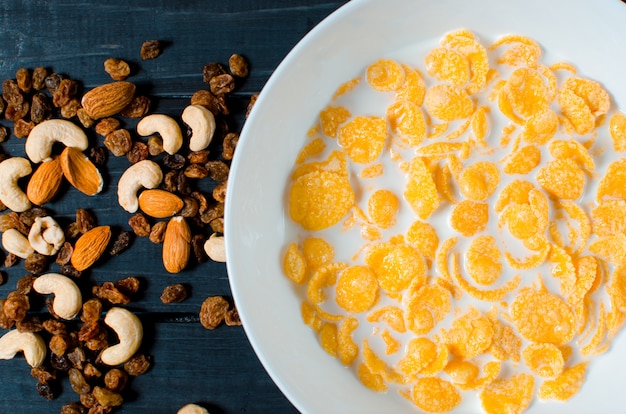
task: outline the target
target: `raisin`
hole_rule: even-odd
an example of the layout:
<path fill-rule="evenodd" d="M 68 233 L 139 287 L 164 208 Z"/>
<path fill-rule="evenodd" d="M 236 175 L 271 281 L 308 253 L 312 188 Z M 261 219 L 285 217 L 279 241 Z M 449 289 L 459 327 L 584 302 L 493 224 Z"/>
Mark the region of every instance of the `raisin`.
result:
<path fill-rule="evenodd" d="M 186 287 L 182 284 L 174 284 L 165 287 L 160 297 L 163 304 L 179 303 L 185 300 L 188 296 L 188 292 Z"/>
<path fill-rule="evenodd" d="M 78 340 L 85 342 L 92 339 L 97 337 L 104 330 L 98 321 L 94 321 L 92 322 L 87 322 L 82 326 L 78 332 Z"/>
<path fill-rule="evenodd" d="M 225 74 L 218 75 L 211 78 L 209 82 L 210 89 L 213 94 L 218 96 L 223 95 L 229 93 L 233 91 L 235 87 L 235 82 L 233 76 L 229 74 L 225 73 Z"/>
<path fill-rule="evenodd" d="M 76 211 L 76 222 L 80 233 L 83 234 L 87 232 L 92 229 L 95 225 L 95 219 L 92 214 L 89 213 L 86 209 L 78 208 Z"/>
<path fill-rule="evenodd" d="M 52 108 L 49 101 L 48 97 L 42 92 L 37 92 L 32 98 L 30 112 L 30 116 L 31 120 L 35 123 L 39 123 L 51 117 L 52 112 Z"/>
<path fill-rule="evenodd" d="M 95 166 L 103 166 L 106 162 L 106 149 L 103 147 L 93 147 L 90 149 L 89 158 Z"/>
<path fill-rule="evenodd" d="M 237 309 L 234 307 L 228 311 L 225 316 L 225 322 L 227 326 L 241 326 L 242 324 Z"/>
<path fill-rule="evenodd" d="M 189 180 L 186 175 L 182 174 L 178 174 L 177 179 L 176 189 L 179 193 L 183 195 L 187 195 L 191 193 L 192 191 L 189 181 Z"/>
<path fill-rule="evenodd" d="M 77 238 L 81 234 L 79 230 L 78 226 L 76 222 L 72 222 L 65 228 L 64 232 L 66 240 L 73 240 Z"/>
<path fill-rule="evenodd" d="M 25 98 L 16 81 L 12 79 L 6 79 L 2 84 L 2 96 L 8 105 L 9 106 L 17 106 L 23 104 Z"/>
<path fill-rule="evenodd" d="M 147 237 L 150 233 L 150 224 L 146 216 L 141 213 L 137 213 L 131 217 L 128 221 L 129 225 L 135 234 L 140 237 Z"/>
<path fill-rule="evenodd" d="M 245 58 L 241 55 L 236 53 L 231 55 L 228 62 L 229 64 L 229 69 L 231 73 L 235 76 L 243 78 L 248 76 L 249 72 L 248 64 Z"/>
<path fill-rule="evenodd" d="M 189 153 L 188 155 L 188 159 L 191 164 L 204 164 L 209 161 L 209 157 L 210 151 L 205 149 L 206 150 L 194 151 Z"/>
<path fill-rule="evenodd" d="M 6 317 L 14 321 L 21 321 L 26 317 L 27 313 L 30 308 L 30 303 L 27 295 L 21 293 L 15 292 L 11 292 L 8 296 L 4 302 L 3 307 L 3 311 Z"/>
<path fill-rule="evenodd" d="M 200 105 L 206 107 L 215 117 L 221 113 L 228 114 L 228 109 L 226 105 L 226 102 L 223 96 L 217 96 L 213 95 L 210 91 L 206 90 L 197 90 L 192 96 L 190 101 L 192 105 Z"/>
<path fill-rule="evenodd" d="M 39 367 L 33 367 L 30 372 L 31 376 L 40 382 L 45 383 L 56 379 L 56 373 L 54 372 L 49 371 L 49 370 L 42 366 L 37 366 Z"/>
<path fill-rule="evenodd" d="M 77 112 L 81 107 L 80 101 L 76 98 L 71 98 L 68 102 L 61 107 L 61 109 L 60 113 L 63 118 L 69 119 L 77 115 Z"/>
<path fill-rule="evenodd" d="M 220 233 L 224 233 L 224 219 L 225 218 L 221 217 L 210 221 L 209 224 L 213 232 Z"/>
<path fill-rule="evenodd" d="M 126 156 L 129 161 L 133 164 L 148 158 L 149 154 L 148 146 L 145 143 L 138 141 L 132 143 L 131 149 L 127 152 Z"/>
<path fill-rule="evenodd" d="M 110 133 L 116 130 L 120 127 L 120 123 L 117 119 L 111 117 L 103 118 L 96 123 L 95 128 L 96 133 L 102 136 L 106 137 Z"/>
<path fill-rule="evenodd" d="M 0 142 L 5 142 L 8 136 L 8 131 L 6 127 L 2 126 L 0 126 Z M 1 98 L 0 100 L 1 102 Z"/>
<path fill-rule="evenodd" d="M 94 296 L 100 299 L 106 300 L 112 304 L 126 304 L 130 303 L 130 299 L 125 295 L 111 282 L 105 282 L 101 285 L 97 285 L 92 287 L 92 292 Z"/>
<path fill-rule="evenodd" d="M 209 207 L 204 213 L 200 215 L 201 221 L 206 224 L 207 224 L 214 220 L 214 219 L 224 217 L 224 203 L 217 202 Z"/>
<path fill-rule="evenodd" d="M 161 138 L 157 136 L 152 136 L 148 138 L 147 142 L 149 154 L 153 156 L 156 156 L 160 154 L 164 151 L 163 146 L 163 142 Z"/>
<path fill-rule="evenodd" d="M 19 260 L 19 257 L 12 253 L 8 253 L 5 258 L 4 263 L 4 267 L 8 267 L 7 268 L 14 266 Z"/>
<path fill-rule="evenodd" d="M 192 237 L 191 244 L 192 249 L 195 257 L 198 263 L 204 263 L 208 258 L 208 257 L 204 249 L 204 244 L 206 240 L 205 236 L 201 234 L 197 234 Z"/>
<path fill-rule="evenodd" d="M 228 165 L 223 162 L 224 161 L 214 160 L 215 161 L 210 161 L 206 163 L 206 167 L 208 171 L 210 178 L 215 181 L 219 182 L 224 181 L 228 178 L 229 170 Z"/>
<path fill-rule="evenodd" d="M 161 42 L 157 40 L 144 41 L 141 47 L 140 54 L 141 59 L 144 60 L 154 59 L 160 55 L 161 51 Z"/>
<path fill-rule="evenodd" d="M 6 303 L 6 299 L 0 299 L 0 328 L 5 329 L 9 329 L 13 327 L 15 323 L 15 321 L 7 316 L 4 310 L 4 304 Z"/>
<path fill-rule="evenodd" d="M 69 368 L 68 375 L 71 387 L 77 394 L 85 394 L 91 392 L 91 386 L 87 382 L 81 371 L 75 368 Z"/>
<path fill-rule="evenodd" d="M 104 142 L 104 144 L 111 153 L 116 156 L 122 156 L 126 154 L 130 149 L 132 145 L 132 141 L 129 132 L 125 129 L 118 129 L 106 135 Z"/>
<path fill-rule="evenodd" d="M 53 93 L 56 89 L 57 90 L 63 78 L 60 74 L 56 73 L 52 73 L 46 77 L 44 81 L 45 85 L 49 92 Z"/>
<path fill-rule="evenodd" d="M 156 223 L 152 227 L 149 235 L 149 239 L 152 243 L 159 244 L 163 242 L 165 231 L 167 226 L 167 222 L 161 221 Z"/>
<path fill-rule="evenodd" d="M 24 121 L 23 119 L 19 119 L 15 122 L 14 127 L 14 135 L 18 138 L 25 138 L 27 137 L 34 126 L 35 125 L 33 121 Z"/>
<path fill-rule="evenodd" d="M 49 264 L 48 263 L 48 257 L 37 252 L 34 252 L 28 256 L 25 260 L 24 265 L 25 269 L 31 273 L 35 274 L 39 274 L 45 272 L 48 268 Z"/>
<path fill-rule="evenodd" d="M 163 158 L 163 162 L 166 167 L 174 170 L 178 170 L 183 168 L 186 162 L 185 158 L 183 155 L 179 154 L 168 154 Z"/>
<path fill-rule="evenodd" d="M 31 274 L 27 274 L 22 277 L 16 282 L 16 292 L 20 293 L 21 294 L 28 295 L 32 290 L 33 284 L 36 278 L 36 277 Z"/>
<path fill-rule="evenodd" d="M 223 140 L 223 144 L 222 157 L 223 159 L 228 161 L 232 160 L 239 138 L 239 134 L 233 132 L 229 132 L 231 133 L 226 134 Z"/>
<path fill-rule="evenodd" d="M 114 282 L 114 286 L 123 294 L 129 296 L 133 296 L 139 291 L 140 283 L 139 279 L 135 277 L 128 277 Z"/>
<path fill-rule="evenodd" d="M 88 380 L 92 380 L 101 377 L 101 372 L 91 363 L 87 362 L 83 370 L 83 373 Z"/>
<path fill-rule="evenodd" d="M 70 343 L 69 337 L 65 335 L 61 334 L 57 334 L 52 336 L 48 345 L 51 351 L 58 356 L 65 355 Z"/>
<path fill-rule="evenodd" d="M 184 173 L 185 176 L 192 179 L 202 179 L 207 177 L 209 175 L 207 168 L 200 164 L 191 164 L 185 168 Z"/>
<path fill-rule="evenodd" d="M 227 180 L 220 183 L 213 189 L 212 194 L 213 198 L 217 201 L 221 203 L 225 202 L 227 186 Z"/>
<path fill-rule="evenodd" d="M 109 75 L 113 80 L 120 81 L 125 80 L 130 74 L 130 67 L 127 62 L 120 59 L 113 58 L 109 58 L 104 61 L 104 69 Z"/>
<path fill-rule="evenodd" d="M 60 81 L 57 87 L 52 94 L 52 102 L 55 107 L 62 107 L 70 102 L 71 99 L 76 95 L 78 86 L 76 82 L 70 79 L 66 78 Z"/>
<path fill-rule="evenodd" d="M 44 382 L 46 383 L 39 382 L 36 387 L 38 394 L 42 397 L 48 400 L 52 400 L 58 397 L 60 393 L 60 388 L 56 384 L 56 382 Z"/>
<path fill-rule="evenodd" d="M 81 124 L 86 128 L 90 128 L 94 125 L 95 121 L 91 118 L 83 108 L 79 108 L 77 111 L 77 116 Z"/>
<path fill-rule="evenodd" d="M 183 202 L 183 206 L 181 210 L 180 210 L 178 214 L 183 217 L 189 218 L 194 217 L 198 214 L 199 211 L 198 202 L 195 198 L 188 196 L 182 198 Z"/>
<path fill-rule="evenodd" d="M 104 377 L 104 384 L 107 389 L 111 391 L 118 392 L 122 391 L 125 387 L 128 379 L 128 374 L 122 370 L 117 368 L 113 368 L 106 373 Z"/>
<path fill-rule="evenodd" d="M 206 64 L 203 68 L 203 83 L 209 84 L 210 80 L 214 77 L 226 73 L 226 68 L 221 63 L 213 62 Z"/>
<path fill-rule="evenodd" d="M 62 406 L 60 412 L 60 414 L 88 414 L 87 412 L 87 408 L 81 404 L 80 403 L 72 402 L 74 403 L 69 403 Z"/>
<path fill-rule="evenodd" d="M 120 115 L 126 118 L 140 118 L 144 116 L 149 112 L 151 105 L 151 101 L 149 97 L 140 95 L 133 98 L 129 104 L 120 111 Z"/>
<path fill-rule="evenodd" d="M 0 285 L 4 285 L 7 281 L 8 276 L 7 276 L 6 272 L 2 271 L 0 271 Z"/>
<path fill-rule="evenodd" d="M 80 404 L 87 409 L 90 409 L 88 413 L 86 414 L 96 414 L 96 410 L 103 407 L 98 405 L 98 403 L 93 394 L 89 393 L 85 394 L 83 394 L 79 396 Z"/>
<path fill-rule="evenodd" d="M 66 263 L 61 266 L 60 271 L 61 274 L 72 278 L 79 278 L 82 276 L 82 272 L 78 270 L 70 263 Z"/>
<path fill-rule="evenodd" d="M 202 304 L 199 316 L 202 326 L 207 329 L 215 329 L 222 323 L 229 308 L 228 302 L 221 296 L 207 297 Z"/>
<path fill-rule="evenodd" d="M 110 255 L 114 256 L 118 255 L 122 252 L 130 245 L 131 237 L 131 233 L 128 231 L 121 231 L 116 238 L 110 251 Z"/>
<path fill-rule="evenodd" d="M 44 321 L 42 325 L 45 330 L 50 333 L 54 335 L 68 334 L 67 333 L 67 328 L 65 324 L 61 321 L 54 319 L 49 319 L 45 321 Z"/>
<path fill-rule="evenodd" d="M 48 73 L 46 68 L 44 67 L 38 67 L 33 70 L 32 75 L 32 87 L 33 89 L 38 91 L 44 88 L 45 86 L 45 77 L 46 79 Z"/>
<path fill-rule="evenodd" d="M 55 369 L 65 372 L 69 370 L 72 366 L 70 360 L 64 355 L 58 355 L 54 353 L 50 353 L 50 360 L 51 366 Z"/>
<path fill-rule="evenodd" d="M 253 94 L 250 99 L 247 109 L 245 117 L 247 119 L 249 116 L 258 98 L 259 94 L 257 93 L 258 94 Z"/>
<path fill-rule="evenodd" d="M 80 319 L 84 322 L 87 323 L 97 322 L 100 319 L 102 311 L 102 303 L 99 299 L 91 298 L 83 303 L 82 308 Z"/>
<path fill-rule="evenodd" d="M 18 105 L 8 105 L 5 111 L 5 117 L 6 119 L 14 122 L 25 117 L 29 113 L 30 107 L 30 103 L 26 101 Z"/>
<path fill-rule="evenodd" d="M 63 265 L 69 263 L 71 256 L 73 252 L 73 248 L 72 244 L 68 242 L 64 242 L 63 246 L 61 248 L 58 252 L 55 259 L 55 263 L 61 265 Z"/>
<path fill-rule="evenodd" d="M 20 222 L 24 224 L 25 227 L 30 228 L 34 223 L 37 217 L 41 218 L 46 216 L 47 214 L 46 210 L 38 207 L 34 207 L 29 210 L 20 213 L 19 218 Z"/>
<path fill-rule="evenodd" d="M 129 375 L 134 376 L 139 376 L 145 374 L 149 369 L 151 364 L 150 357 L 143 354 L 136 354 L 128 360 L 124 365 L 124 369 Z"/>
<path fill-rule="evenodd" d="M 206 211 L 208 207 L 208 203 L 207 199 L 204 194 L 203 194 L 199 191 L 195 191 L 191 193 L 190 192 L 190 197 L 194 198 L 197 201 L 198 205 L 198 213 L 202 214 Z"/>
<path fill-rule="evenodd" d="M 176 192 L 177 188 L 178 176 L 179 175 L 178 171 L 174 170 L 166 173 L 163 179 L 163 188 L 168 191 L 173 193 Z"/>
<path fill-rule="evenodd" d="M 80 347 L 75 347 L 72 351 L 67 353 L 67 356 L 70 361 L 74 367 L 80 370 L 82 370 L 84 366 L 84 364 L 86 360 L 86 355 L 84 350 Z"/>
<path fill-rule="evenodd" d="M 29 70 L 25 68 L 19 68 L 16 73 L 16 81 L 19 88 L 22 92 L 27 93 L 31 92 L 32 84 L 32 78 Z"/>
<path fill-rule="evenodd" d="M 22 320 L 16 322 L 16 327 L 18 331 L 23 332 L 39 332 L 43 330 L 43 326 L 42 322 L 39 317 L 35 316 L 28 315 Z"/>
<path fill-rule="evenodd" d="M 101 406 L 108 407 L 120 406 L 123 402 L 123 398 L 120 394 L 99 386 L 95 386 L 92 393 L 95 398 Z"/>

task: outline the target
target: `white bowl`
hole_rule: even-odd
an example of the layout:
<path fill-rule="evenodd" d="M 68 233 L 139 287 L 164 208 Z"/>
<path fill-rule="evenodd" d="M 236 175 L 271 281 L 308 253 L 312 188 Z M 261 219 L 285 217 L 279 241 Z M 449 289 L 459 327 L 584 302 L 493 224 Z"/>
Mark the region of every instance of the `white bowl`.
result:
<path fill-rule="evenodd" d="M 234 298 L 250 342 L 268 373 L 291 402 L 303 413 L 410 413 L 418 411 L 413 405 L 395 396 L 375 393 L 363 387 L 353 373 L 323 351 L 314 333 L 301 321 L 300 300 L 291 283 L 282 273 L 280 253 L 286 242 L 289 224 L 286 212 L 286 192 L 288 177 L 296 156 L 319 112 L 329 101 L 338 85 L 360 74 L 368 64 L 397 50 L 423 42 L 434 44 L 447 32 L 463 28 L 468 29 L 487 42 L 506 34 L 522 34 L 535 39 L 552 55 L 575 64 L 585 76 L 600 81 L 612 94 L 614 101 L 623 111 L 626 107 L 626 4 L 617 0 L 353 0 L 323 21 L 298 44 L 276 70 L 264 88 L 243 130 L 230 175 L 225 217 L 228 272 Z M 609 352 L 593 360 L 582 391 L 566 403 L 543 403 L 536 400 L 527 413 L 561 413 L 624 412 L 626 393 L 622 390 L 626 375 L 626 338 L 620 334 Z M 462 405 L 456 412 L 480 412 L 479 405 Z"/>

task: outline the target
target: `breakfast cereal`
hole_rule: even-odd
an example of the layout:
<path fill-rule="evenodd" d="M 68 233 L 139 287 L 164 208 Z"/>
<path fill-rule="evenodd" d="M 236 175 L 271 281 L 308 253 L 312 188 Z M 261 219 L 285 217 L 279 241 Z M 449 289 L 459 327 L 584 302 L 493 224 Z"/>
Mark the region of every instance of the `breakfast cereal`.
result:
<path fill-rule="evenodd" d="M 599 82 L 582 76 L 573 64 L 561 61 L 546 64 L 540 44 L 522 35 L 506 35 L 487 46 L 469 30 L 460 30 L 445 34 L 438 44 L 415 59 L 415 53 L 385 56 L 366 67 L 363 74 L 340 85 L 307 134 L 308 140 L 296 160 L 288 186 L 288 215 L 299 227 L 288 239 L 282 253 L 284 273 L 293 284 L 305 286 L 300 310 L 303 320 L 317 335 L 322 348 L 352 370 L 363 385 L 374 391 L 399 394 L 422 412 L 452 412 L 471 399 L 487 413 L 523 413 L 534 400 L 567 400 L 581 390 L 591 358 L 604 353 L 626 321 L 626 189 L 626 160 L 618 153 L 626 149 L 626 115 L 611 106 L 610 94 Z"/>

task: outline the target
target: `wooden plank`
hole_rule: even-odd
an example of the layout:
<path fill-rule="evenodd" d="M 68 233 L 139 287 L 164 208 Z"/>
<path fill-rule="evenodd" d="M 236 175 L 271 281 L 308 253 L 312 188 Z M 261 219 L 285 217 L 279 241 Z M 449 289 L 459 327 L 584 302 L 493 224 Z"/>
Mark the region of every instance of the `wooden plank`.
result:
<path fill-rule="evenodd" d="M 202 66 L 213 61 L 225 63 L 233 52 L 244 54 L 251 64 L 251 74 L 232 97 L 231 104 L 237 114 L 232 121 L 234 130 L 240 130 L 249 97 L 260 90 L 284 56 L 318 22 L 341 5 L 344 1 L 283 0 L 196 1 L 174 2 L 164 0 L 112 1 L 79 1 L 7 0 L 0 4 L 0 75 L 4 79 L 14 77 L 18 68 L 43 66 L 78 80 L 84 90 L 111 80 L 101 66 L 107 57 L 118 57 L 130 62 L 134 70 L 130 80 L 137 84 L 139 91 L 154 98 L 153 111 L 179 116 L 194 91 L 208 88 L 202 81 Z M 144 238 L 135 238 L 130 249 L 119 256 L 106 259 L 84 274 L 78 282 L 87 294 L 92 284 L 136 275 L 142 282 L 142 293 L 127 307 L 139 315 L 144 324 L 145 334 L 141 351 L 153 356 L 154 365 L 148 373 L 129 382 L 124 406 L 115 412 L 173 413 L 187 402 L 199 402 L 213 413 L 236 413 L 297 412 L 272 381 L 254 354 L 242 327 L 222 326 L 215 330 L 204 330 L 197 320 L 202 300 L 211 295 L 231 295 L 224 263 L 194 263 L 180 274 L 172 275 L 165 271 L 160 260 L 161 248 Z M 67 186 L 59 200 L 46 206 L 61 224 L 72 222 L 76 208 L 87 208 L 93 212 L 99 224 L 110 224 L 117 231 L 130 229 L 127 222 L 130 215 L 117 206 L 116 181 L 129 164 L 126 157 L 110 157 L 104 169 L 105 191 L 96 198 L 90 198 Z M 64 379 L 62 396 L 49 402 L 37 395 L 35 381 L 29 374 L 30 369 L 21 356 L 12 360 L 0 362 L 0 412 L 59 412 L 62 405 L 79 399 Z M 183 303 L 164 305 L 158 300 L 163 288 L 171 283 L 183 283 L 191 288 L 191 296 Z M 141 61 L 139 54 L 141 42 L 152 39 L 164 41 L 164 53 L 155 60 Z M 9 281 L 0 287 L 0 296 L 5 298 L 25 271 L 22 263 L 5 270 Z M 24 141 L 12 137 L 0 146 L 1 151 L 22 157 Z M 215 183 L 205 179 L 197 186 L 201 191 L 210 192 Z M 89 132 L 91 145 L 102 145 L 102 139 Z M 133 131 L 136 121 L 123 119 L 123 126 Z M 215 154 L 220 153 L 219 142 L 211 147 Z M 33 312 L 42 312 L 40 299 Z M 58 271 L 58 265 L 51 265 L 50 271 Z M 0 125 L 12 126 L 2 118 Z"/>

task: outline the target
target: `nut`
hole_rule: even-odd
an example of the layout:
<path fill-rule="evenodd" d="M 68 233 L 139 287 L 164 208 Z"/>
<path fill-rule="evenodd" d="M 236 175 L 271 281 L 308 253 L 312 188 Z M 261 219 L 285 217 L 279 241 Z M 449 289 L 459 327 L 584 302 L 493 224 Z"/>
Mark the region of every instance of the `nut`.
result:
<path fill-rule="evenodd" d="M 188 224 L 182 216 L 176 216 L 169 220 L 164 236 L 162 257 L 164 266 L 167 271 L 171 273 L 178 273 L 185 268 L 189 260 L 190 252 L 191 233 Z"/>
<path fill-rule="evenodd" d="M 2 235 L 2 243 L 3 247 L 6 251 L 15 255 L 23 259 L 25 259 L 31 255 L 34 251 L 27 238 L 20 232 L 16 229 L 11 228 L 5 231 Z"/>
<path fill-rule="evenodd" d="M 198 405 L 194 404 L 187 404 L 179 409 L 176 414 L 209 414 L 208 410 Z"/>
<path fill-rule="evenodd" d="M 214 232 L 206 241 L 204 245 L 204 249 L 208 256 L 213 260 L 217 262 L 226 262 L 226 256 L 224 238 L 223 236 L 217 236 Z"/>
<path fill-rule="evenodd" d="M 103 180 L 99 171 L 96 167 L 82 151 L 71 147 L 66 147 L 63 151 L 60 157 L 61 166 L 64 175 L 67 179 L 74 187 L 88 196 L 92 196 L 99 193 L 103 187 Z"/>
<path fill-rule="evenodd" d="M 0 359 L 12 359 L 16 353 L 22 351 L 28 364 L 34 367 L 40 366 L 44 361 L 46 354 L 46 345 L 42 338 L 37 333 L 24 332 L 20 332 L 17 330 L 11 330 L 0 338 Z"/>
<path fill-rule="evenodd" d="M 84 94 L 81 102 L 84 109 L 89 117 L 96 119 L 104 118 L 118 113 L 132 101 L 136 88 L 134 83 L 123 81 L 105 84 L 98 86 Z"/>
<path fill-rule="evenodd" d="M 57 156 L 42 163 L 35 171 L 29 180 L 26 191 L 26 195 L 31 202 L 36 205 L 42 205 L 52 200 L 57 193 L 62 183 L 63 173 L 60 160 Z"/>
<path fill-rule="evenodd" d="M 27 159 L 19 157 L 12 157 L 0 162 L 0 202 L 10 209 L 16 212 L 22 212 L 28 210 L 31 206 L 31 202 L 18 185 L 17 180 L 28 175 L 32 172 L 31 166 Z"/>
<path fill-rule="evenodd" d="M 80 290 L 76 284 L 69 278 L 60 274 L 52 273 L 47 273 L 36 278 L 33 284 L 33 289 L 40 294 L 53 294 L 54 298 L 52 304 L 52 309 L 56 315 L 63 319 L 70 320 L 75 318 L 82 308 L 82 296 Z"/>
<path fill-rule="evenodd" d="M 143 330 L 141 322 L 137 316 L 125 309 L 117 307 L 113 307 L 107 313 L 104 319 L 104 323 L 110 327 L 118 336 L 120 342 L 107 348 L 101 353 L 100 358 L 103 363 L 107 365 L 114 366 L 125 363 L 137 352 L 141 343 L 143 334 Z"/>
<path fill-rule="evenodd" d="M 29 134 L 25 144 L 25 151 L 29 159 L 35 164 L 50 158 L 52 147 L 55 142 L 60 142 L 67 147 L 73 147 L 81 151 L 85 150 L 88 146 L 88 139 L 82 129 L 70 121 L 59 119 L 51 119 L 42 122 L 34 127 Z"/>
<path fill-rule="evenodd" d="M 137 192 L 142 187 L 150 189 L 157 187 L 161 182 L 163 178 L 162 172 L 158 164 L 149 160 L 144 160 L 132 165 L 123 173 L 118 182 L 118 201 L 121 207 L 131 213 L 135 213 L 139 207 Z"/>
<path fill-rule="evenodd" d="M 211 141 L 215 131 L 216 127 L 215 119 L 212 113 L 206 107 L 199 105 L 189 105 L 184 110 L 182 114 L 182 119 L 190 128 L 192 132 L 189 144 L 190 151 L 199 151 L 207 148 Z"/>
<path fill-rule="evenodd" d="M 28 236 L 28 240 L 30 244 L 38 253 L 49 256 L 55 255 L 63 245 L 65 241 L 65 236 L 63 231 L 56 221 L 51 217 L 48 216 L 44 217 L 36 217 Z"/>
<path fill-rule="evenodd" d="M 138 198 L 139 208 L 148 215 L 154 218 L 165 218 L 170 217 L 179 212 L 182 208 L 184 204 L 182 199 L 173 193 L 164 190 L 156 189 L 149 189 L 141 192 Z"/>
<path fill-rule="evenodd" d="M 166 115 L 160 114 L 152 114 L 141 119 L 137 125 L 136 130 L 139 135 L 144 136 L 150 136 L 151 134 L 158 133 L 161 135 L 163 142 L 163 147 L 166 152 L 170 154 L 174 154 L 182 147 L 182 133 L 176 121 L 172 118 Z"/>
<path fill-rule="evenodd" d="M 109 226 L 97 226 L 82 235 L 76 242 L 70 261 L 73 267 L 78 271 L 82 271 L 88 268 L 96 262 L 102 255 L 105 251 L 111 237 L 111 231 Z"/>

